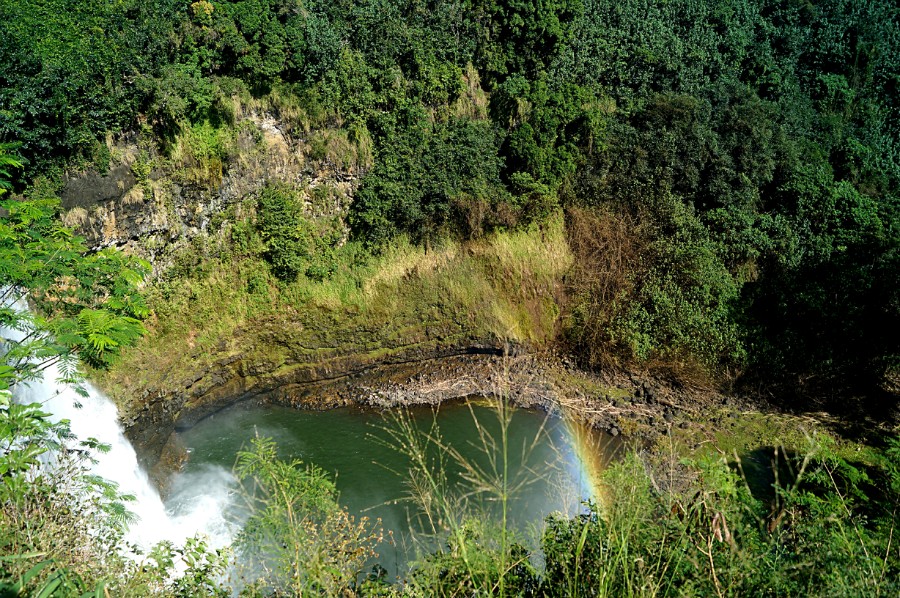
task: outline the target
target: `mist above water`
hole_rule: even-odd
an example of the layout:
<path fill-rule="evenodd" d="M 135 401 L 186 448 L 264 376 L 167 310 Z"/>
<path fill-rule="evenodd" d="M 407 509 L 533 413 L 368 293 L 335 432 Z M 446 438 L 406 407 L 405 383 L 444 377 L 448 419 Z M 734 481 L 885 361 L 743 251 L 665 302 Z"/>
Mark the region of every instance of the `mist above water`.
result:
<path fill-rule="evenodd" d="M 188 501 L 174 493 L 171 500 L 180 506 L 177 514 L 166 507 L 159 493 L 139 465 L 134 448 L 125 435 L 119 420 L 116 406 L 106 397 L 90 385 L 86 386 L 88 396 L 82 397 L 67 385 L 58 384 L 55 380 L 59 374 L 54 367 L 49 367 L 42 381 L 35 381 L 16 390 L 14 396 L 20 403 L 41 403 L 53 421 L 69 420 L 70 429 L 78 440 L 93 438 L 110 447 L 109 451 L 92 455 L 96 462 L 90 465 L 91 472 L 115 483 L 121 493 L 135 496 L 135 500 L 125 505 L 137 518 L 129 527 L 126 539 L 146 550 L 163 539 L 182 545 L 186 539 L 198 534 L 207 535 L 213 548 L 229 545 L 235 527 L 223 518 L 233 478 L 227 469 L 220 467 L 213 472 L 189 475 L 183 483 L 186 489 L 203 489 L 198 493 L 192 492 Z"/>
<path fill-rule="evenodd" d="M 73 444 L 93 438 L 111 448 L 105 452 L 94 451 L 90 472 L 116 484 L 120 493 L 135 496 L 134 500 L 125 505 L 136 517 L 126 533 L 126 540 L 146 551 L 159 541 L 170 541 L 180 546 L 189 538 L 199 534 L 206 536 L 211 546 L 217 548 L 229 545 L 237 527 L 223 518 L 234 480 L 229 470 L 221 467 L 202 476 L 190 473 L 182 483 L 186 489 L 202 488 L 202 492 L 192 492 L 189 500 L 174 494 L 169 501 L 179 505 L 177 512 L 164 503 L 159 493 L 139 465 L 135 451 L 123 431 L 115 404 L 90 384 L 83 385 L 88 396 L 81 396 L 72 386 L 58 382 L 62 375 L 55 363 L 44 370 L 42 379 L 17 384 L 13 391 L 13 399 L 20 404 L 39 403 L 53 422 L 68 420 L 70 429 L 75 438 Z M 14 341 L 20 341 L 25 335 L 19 331 L 3 329 L 0 337 Z M 20 300 L 13 307 L 23 312 L 26 308 Z"/>

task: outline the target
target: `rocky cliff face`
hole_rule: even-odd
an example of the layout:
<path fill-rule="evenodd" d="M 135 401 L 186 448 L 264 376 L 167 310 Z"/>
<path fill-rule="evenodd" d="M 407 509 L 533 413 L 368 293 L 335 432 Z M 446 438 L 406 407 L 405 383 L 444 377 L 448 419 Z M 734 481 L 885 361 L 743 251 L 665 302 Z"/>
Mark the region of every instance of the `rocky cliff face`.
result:
<path fill-rule="evenodd" d="M 212 132 L 218 136 L 213 153 L 192 137 L 190 129 L 163 150 L 151 131 L 125 133 L 106 139 L 111 161 L 103 173 L 96 169 L 68 173 L 61 194 L 64 222 L 75 229 L 94 248 L 115 246 L 150 261 L 154 277 L 164 276 L 183 253 L 214 243 L 230 230 L 224 222 L 235 223 L 252 215 L 257 195 L 266 185 L 275 184 L 293 187 L 304 201 L 305 216 L 343 222 L 359 180 L 369 161 L 339 130 L 306 131 L 277 114 L 242 105 L 236 99 L 234 123 Z M 258 339 L 249 332 L 246 338 L 230 339 L 214 354 L 196 360 L 186 352 L 181 359 L 188 364 L 189 379 L 170 380 L 165 391 L 153 385 L 117 398 L 122 404 L 143 406 L 124 422 L 149 467 L 153 465 L 176 426 L 184 426 L 226 404 L 263 393 L 276 393 L 289 404 L 317 389 L 339 388 L 343 379 L 373 366 L 379 360 L 354 356 L 351 347 L 338 359 L 310 359 L 302 353 L 286 356 L 285 363 L 267 365 L 274 371 L 262 371 L 252 356 Z M 326 394 L 329 405 L 341 401 L 337 394 Z"/>
<path fill-rule="evenodd" d="M 295 303 L 276 312 L 260 312 L 195 347 L 190 331 L 144 355 L 140 346 L 123 360 L 131 365 L 113 373 L 106 387 L 121 406 L 127 430 L 148 470 L 177 460 L 174 432 L 236 401 L 254 399 L 308 408 L 324 408 L 361 402 L 387 406 L 397 383 L 417 386 L 409 380 L 432 373 L 435 392 L 423 398 L 420 391 L 399 393 L 403 402 L 428 402 L 483 392 L 489 371 L 483 362 L 510 350 L 509 342 L 499 340 L 506 328 L 519 322 L 521 309 L 502 310 L 491 299 L 508 280 L 499 274 L 488 283 L 481 270 L 500 268 L 501 260 L 495 255 L 481 257 L 471 246 L 465 252 L 423 257 L 421 275 L 414 263 L 386 270 L 384 285 L 404 287 L 371 311 L 330 312 L 332 308 Z M 308 218 L 344 222 L 355 190 L 370 160 L 365 139 L 350 139 L 343 130 L 305 131 L 275 114 L 242 108 L 226 130 L 188 130 L 163 153 L 147 133 L 126 134 L 108 141 L 112 164 L 105 172 L 91 171 L 70 174 L 62 194 L 65 220 L 94 247 L 117 246 L 149 260 L 162 286 L 183 284 L 184 263 L 197 265 L 197 252 L 226 245 L 234 226 L 252 215 L 258 194 L 269 183 L 297 189 Z M 549 276 L 529 293 L 520 288 L 514 296 L 535 303 L 535 321 L 544 321 L 542 298 L 550 298 L 559 279 Z M 429 274 L 455 259 L 464 264 L 452 280 Z M 516 398 L 523 404 L 541 404 L 550 396 L 543 387 Z M 533 367 L 523 377 L 526 387 L 534 377 Z M 468 382 L 462 381 L 463 366 L 468 372 Z M 212 310 L 228 306 L 203 304 Z M 444 284 L 467 288 L 447 289 Z"/>
<path fill-rule="evenodd" d="M 352 151 L 349 159 L 341 159 L 327 143 L 339 135 L 323 132 L 294 135 L 290 126 L 272 114 L 243 109 L 239 107 L 234 123 L 229 129 L 229 143 L 223 155 L 210 156 L 190 146 L 190 139 L 184 140 L 165 156 L 148 133 L 126 133 L 106 141 L 112 157 L 110 167 L 104 172 L 90 170 L 68 174 L 61 196 L 64 222 L 85 237 L 90 247 L 116 246 L 124 248 L 150 261 L 157 275 L 167 268 L 171 256 L 197 237 L 217 235 L 223 221 L 252 209 L 252 201 L 263 187 L 273 183 L 286 185 L 296 189 L 304 199 L 309 217 L 341 217 L 345 215 L 366 162 Z"/>

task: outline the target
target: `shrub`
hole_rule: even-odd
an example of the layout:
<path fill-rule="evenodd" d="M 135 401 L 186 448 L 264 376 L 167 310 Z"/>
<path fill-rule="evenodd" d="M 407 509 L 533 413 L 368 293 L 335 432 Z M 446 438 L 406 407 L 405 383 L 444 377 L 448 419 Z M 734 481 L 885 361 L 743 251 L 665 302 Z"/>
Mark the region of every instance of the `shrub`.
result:
<path fill-rule="evenodd" d="M 263 255 L 276 277 L 284 281 L 293 280 L 306 269 L 306 263 L 311 254 L 313 240 L 304 225 L 301 208 L 295 192 L 285 188 L 269 186 L 260 193 L 257 206 L 257 226 L 265 247 Z"/>
<path fill-rule="evenodd" d="M 256 438 L 249 449 L 239 452 L 235 470 L 240 480 L 245 483 L 246 498 L 251 513 L 236 540 L 237 551 L 243 558 L 241 565 L 251 571 L 264 571 L 255 581 L 255 586 L 281 592 L 334 596 L 343 595 L 356 583 L 357 577 L 368 559 L 375 554 L 374 547 L 382 539 L 376 529 L 365 517 L 357 521 L 338 505 L 336 487 L 323 471 L 295 460 L 288 462 L 278 459 L 275 443 L 270 439 Z"/>
<path fill-rule="evenodd" d="M 680 483 L 655 474 L 634 454 L 605 473 L 603 506 L 591 505 L 588 512 L 574 519 L 555 517 L 550 520 L 541 542 L 547 566 L 543 586 L 546 596 L 717 595 L 778 596 L 782 595 L 849 596 L 894 595 L 897 591 L 900 553 L 892 543 L 893 533 L 900 521 L 896 510 L 900 496 L 895 477 L 898 439 L 877 467 L 851 463 L 835 454 L 826 443 L 810 445 L 804 452 L 792 454 L 776 447 L 770 464 L 776 472 L 772 485 L 750 486 L 733 465 L 718 457 L 687 461 L 680 467 Z"/>

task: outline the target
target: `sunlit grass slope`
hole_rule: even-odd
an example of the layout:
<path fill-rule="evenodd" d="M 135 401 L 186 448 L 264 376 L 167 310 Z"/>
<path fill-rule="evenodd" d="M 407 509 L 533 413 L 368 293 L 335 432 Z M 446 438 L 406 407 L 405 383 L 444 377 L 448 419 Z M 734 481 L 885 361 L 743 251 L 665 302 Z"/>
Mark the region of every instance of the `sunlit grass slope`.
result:
<path fill-rule="evenodd" d="M 485 342 L 509 342 L 541 347 L 554 338 L 559 316 L 562 279 L 572 260 L 565 238 L 561 214 L 540 227 L 500 233 L 464 243 L 448 241 L 426 250 L 401 238 L 375 257 L 351 242 L 337 249 L 335 273 L 321 282 L 300 275 L 294 282 L 281 282 L 269 273 L 267 263 L 256 257 L 236 257 L 225 240 L 195 243 L 194 254 L 206 255 L 199 264 L 173 275 L 164 275 L 146 288 L 153 312 L 147 337 L 135 348 L 128 351 L 102 382 L 116 397 L 125 398 L 142 389 L 155 388 L 163 390 L 197 372 L 213 360 L 236 353 L 258 357 L 259 362 L 276 363 L 351 353 L 377 358 L 411 348 L 428 349 Z"/>

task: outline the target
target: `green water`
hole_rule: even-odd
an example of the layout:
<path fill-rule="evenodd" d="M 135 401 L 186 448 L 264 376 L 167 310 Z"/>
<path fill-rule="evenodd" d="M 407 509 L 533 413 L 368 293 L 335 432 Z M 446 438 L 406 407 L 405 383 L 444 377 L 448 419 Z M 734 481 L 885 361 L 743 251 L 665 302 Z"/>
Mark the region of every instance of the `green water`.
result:
<path fill-rule="evenodd" d="M 386 531 L 391 530 L 394 542 L 380 545 L 378 562 L 393 575 L 402 575 L 408 562 L 417 555 L 411 534 L 422 530 L 416 522 L 416 509 L 408 499 L 407 479 L 410 465 L 405 456 L 393 447 L 385 427 L 393 425 L 391 415 L 373 409 L 347 408 L 319 412 L 245 403 L 235 405 L 206 419 L 180 436 L 191 455 L 183 473 L 175 478 L 168 507 L 175 512 L 218 482 L 234 464 L 236 452 L 257 435 L 274 438 L 283 458 L 298 458 L 333 474 L 342 504 L 353 514 L 381 520 Z M 571 514 L 581 509 L 580 502 L 591 495 L 590 469 L 606 462 L 616 450 L 610 438 L 588 433 L 535 411 L 517 410 L 512 413 L 508 429 L 508 478 L 510 486 L 523 485 L 511 496 L 509 512 L 512 524 L 526 545 L 536 546 L 541 524 L 547 515 L 557 510 Z M 501 458 L 491 449 L 486 450 L 478 429 L 499 442 L 501 429 L 496 410 L 483 402 L 444 404 L 437 412 L 429 408 L 414 408 L 408 412 L 416 429 L 437 431 L 445 445 L 454 448 L 465 458 L 488 470 Z M 461 495 L 471 490 L 454 460 L 445 452 L 450 490 Z M 472 496 L 472 504 L 496 513 L 496 501 L 486 501 L 483 495 Z"/>

